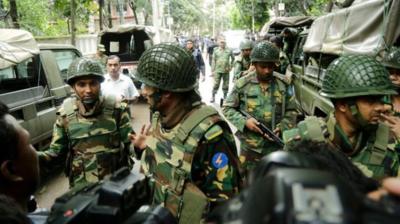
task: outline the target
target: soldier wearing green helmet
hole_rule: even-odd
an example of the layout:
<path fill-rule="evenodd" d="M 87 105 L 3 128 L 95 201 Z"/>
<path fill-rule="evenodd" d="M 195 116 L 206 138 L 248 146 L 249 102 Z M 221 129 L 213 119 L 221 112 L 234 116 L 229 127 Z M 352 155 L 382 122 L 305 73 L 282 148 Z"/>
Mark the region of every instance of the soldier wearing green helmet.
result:
<path fill-rule="evenodd" d="M 389 104 L 388 104 L 391 109 L 391 114 L 383 115 L 385 122 L 390 128 L 392 132 L 395 139 L 396 145 L 396 151 L 400 153 L 400 48 L 396 47 L 392 47 L 391 49 L 387 51 L 383 58 L 382 64 L 386 67 L 389 73 L 389 77 L 394 87 L 398 94 L 391 95 L 391 100 Z"/>
<path fill-rule="evenodd" d="M 389 79 L 389 75 L 386 69 L 377 61 L 371 57 L 359 55 L 351 55 L 349 56 L 342 56 L 332 62 L 328 67 L 322 81 L 322 88 L 320 94 L 330 99 L 334 105 L 334 110 L 326 120 L 312 116 L 299 123 L 297 128 L 284 132 L 283 137 L 284 142 L 288 142 L 299 139 L 309 139 L 329 142 L 351 159 L 353 163 L 359 167 L 361 171 L 368 176 L 378 179 L 388 176 L 397 176 L 399 171 L 399 159 L 390 143 L 389 127 L 383 121 L 383 117 L 388 111 L 386 106 L 388 95 L 396 94 Z"/>
<path fill-rule="evenodd" d="M 101 95 L 101 88 L 100 83 L 104 80 L 102 66 L 97 60 L 86 58 L 78 58 L 72 62 L 68 70 L 68 78 L 67 82 L 76 94 L 65 100 L 57 113 L 58 117 L 54 125 L 52 141 L 48 150 L 39 153 L 39 157 L 43 164 L 47 166 L 55 166 L 58 164 L 66 164 L 65 171 L 71 187 L 80 184 L 96 182 L 102 179 L 105 175 L 110 174 L 115 171 L 124 166 L 131 166 L 130 161 L 129 152 L 130 140 L 129 135 L 132 131 L 129 114 L 125 103 L 119 103 L 114 97 L 110 96 L 105 97 Z"/>
<path fill-rule="evenodd" d="M 249 74 L 237 80 L 231 92 L 223 105 L 223 112 L 228 121 L 235 125 L 238 130 L 237 136 L 239 137 L 241 143 L 240 160 L 245 171 L 249 172 L 263 156 L 281 148 L 279 144 L 263 134 L 257 124 L 261 122 L 271 129 L 279 136 L 283 130 L 293 128 L 296 122 L 296 116 L 297 116 L 294 99 L 288 93 L 288 85 L 276 77 L 274 70 L 277 69 L 279 62 L 279 50 L 272 44 L 268 42 L 259 42 L 253 49 L 250 56 L 251 62 L 255 67 L 254 71 L 249 72 Z M 255 118 L 247 117 L 241 113 L 242 110 L 250 114 Z"/>
<path fill-rule="evenodd" d="M 198 72 L 193 57 L 189 52 L 177 45 L 170 43 L 162 43 L 154 46 L 144 52 L 139 61 L 136 76 L 144 85 L 142 91 L 150 106 L 152 113 L 151 126 L 143 127 L 141 133 L 131 136 L 137 158 L 141 160 L 141 170 L 146 175 L 151 176 L 154 190 L 153 205 L 161 204 L 169 209 L 180 223 L 200 223 L 204 216 L 217 205 L 238 193 L 241 183 L 237 153 L 233 135 L 228 125 L 213 107 L 205 105 L 196 91 Z"/>
<path fill-rule="evenodd" d="M 253 47 L 253 44 L 251 40 L 246 39 L 240 43 L 240 47 L 241 53 L 238 57 L 235 58 L 234 67 L 234 73 L 233 71 L 234 78 L 233 76 L 234 80 L 235 81 L 245 74 L 245 72 L 249 69 L 251 64 L 250 59 L 250 54 Z"/>

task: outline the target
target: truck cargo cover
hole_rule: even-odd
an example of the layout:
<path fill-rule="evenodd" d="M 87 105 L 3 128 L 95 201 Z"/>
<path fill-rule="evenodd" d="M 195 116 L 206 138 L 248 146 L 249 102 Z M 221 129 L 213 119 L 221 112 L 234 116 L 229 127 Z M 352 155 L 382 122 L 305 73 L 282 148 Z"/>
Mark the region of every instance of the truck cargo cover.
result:
<path fill-rule="evenodd" d="M 304 52 L 316 52 L 339 55 L 346 54 L 360 54 L 376 56 L 392 45 L 400 35 L 400 1 L 396 0 L 366 0 L 347 8 L 343 9 L 318 18 L 314 22 L 309 31 L 309 35 L 303 48 Z"/>

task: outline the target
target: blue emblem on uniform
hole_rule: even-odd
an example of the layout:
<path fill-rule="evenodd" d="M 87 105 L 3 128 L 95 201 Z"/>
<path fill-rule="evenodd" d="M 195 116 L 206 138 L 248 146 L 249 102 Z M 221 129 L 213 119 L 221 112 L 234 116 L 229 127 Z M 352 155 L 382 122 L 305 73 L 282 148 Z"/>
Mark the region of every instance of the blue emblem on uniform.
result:
<path fill-rule="evenodd" d="M 219 169 L 227 165 L 228 163 L 228 158 L 226 154 L 221 152 L 217 153 L 213 156 L 212 161 L 213 166 L 217 169 Z"/>

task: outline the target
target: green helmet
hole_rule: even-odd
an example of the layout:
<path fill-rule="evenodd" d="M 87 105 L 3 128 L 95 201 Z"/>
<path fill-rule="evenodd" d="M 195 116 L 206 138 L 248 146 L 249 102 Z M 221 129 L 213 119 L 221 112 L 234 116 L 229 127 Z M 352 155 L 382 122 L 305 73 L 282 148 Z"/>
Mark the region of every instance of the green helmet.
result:
<path fill-rule="evenodd" d="M 396 94 L 389 79 L 389 75 L 388 72 L 381 63 L 368 56 L 360 55 L 351 55 L 347 56 L 342 56 L 335 60 L 329 65 L 323 78 L 322 84 L 321 95 L 330 98 L 344 98 L 357 96 L 378 95 Z"/>
<path fill-rule="evenodd" d="M 397 69 L 400 69 L 400 48 L 397 48 L 393 47 L 385 56 L 382 62 L 384 66 Z"/>
<path fill-rule="evenodd" d="M 240 50 L 251 49 L 253 48 L 253 44 L 251 40 L 245 39 L 247 40 L 243 40 L 240 44 Z"/>
<path fill-rule="evenodd" d="M 104 80 L 103 74 L 104 74 L 102 67 L 102 66 L 97 60 L 89 58 L 76 58 L 70 65 L 67 74 L 67 82 L 69 85 L 73 85 L 78 78 L 85 77 L 91 77 L 95 78 L 99 80 L 99 82 L 103 82 Z"/>
<path fill-rule="evenodd" d="M 279 51 L 272 43 L 266 42 L 260 42 L 253 48 L 250 56 L 251 62 L 279 62 Z"/>
<path fill-rule="evenodd" d="M 153 46 L 144 52 L 139 61 L 137 69 L 136 78 L 144 84 L 164 90 L 175 92 L 186 92 L 194 89 L 197 84 L 198 70 L 197 70 L 193 56 L 190 54 L 183 48 L 173 43 L 162 43 Z"/>

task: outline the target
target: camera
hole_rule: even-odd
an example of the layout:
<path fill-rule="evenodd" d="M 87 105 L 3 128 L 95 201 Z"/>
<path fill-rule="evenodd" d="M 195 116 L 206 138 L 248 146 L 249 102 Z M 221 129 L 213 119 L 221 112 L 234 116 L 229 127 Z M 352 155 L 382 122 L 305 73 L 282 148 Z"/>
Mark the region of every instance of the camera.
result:
<path fill-rule="evenodd" d="M 400 218 L 400 200 L 394 196 L 386 195 L 378 202 L 368 199 L 365 195 L 355 191 L 339 174 L 312 168 L 313 161 L 305 156 L 297 153 L 278 152 L 270 154 L 256 169 L 251 185 L 238 196 L 216 210 L 210 218 L 210 223 L 241 223 L 264 224 L 268 223 L 279 224 L 302 224 L 319 223 L 323 224 L 372 223 L 397 223 Z"/>
<path fill-rule="evenodd" d="M 175 219 L 167 209 L 159 206 L 154 207 L 148 206 L 152 198 L 152 191 L 149 184 L 149 179 L 142 174 L 136 174 L 132 173 L 125 167 L 117 171 L 108 179 L 100 182 L 87 185 L 78 186 L 56 199 L 46 223 L 52 224 L 93 223 L 112 223 L 116 224 L 121 223 L 150 223 L 154 224 L 161 223 L 176 223 Z"/>

